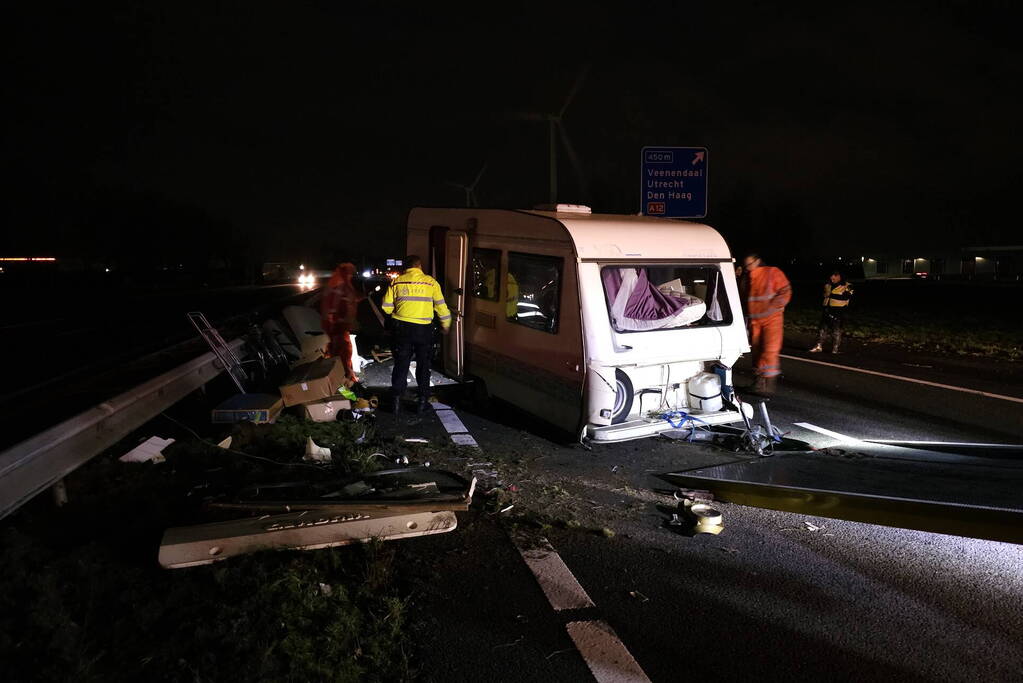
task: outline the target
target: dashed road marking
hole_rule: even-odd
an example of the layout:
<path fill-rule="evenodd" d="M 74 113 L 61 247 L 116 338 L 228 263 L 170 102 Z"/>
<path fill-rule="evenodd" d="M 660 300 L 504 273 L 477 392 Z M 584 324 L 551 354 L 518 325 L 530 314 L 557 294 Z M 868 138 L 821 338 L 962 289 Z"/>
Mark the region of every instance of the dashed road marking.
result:
<path fill-rule="evenodd" d="M 470 434 L 466 433 L 458 433 L 450 435 L 454 445 L 474 447 L 479 448 L 478 444 Z"/>
<path fill-rule="evenodd" d="M 534 575 L 553 608 L 558 611 L 568 609 L 581 609 L 596 606 L 559 555 L 551 546 L 545 548 L 519 549 L 524 560 Z"/>
<path fill-rule="evenodd" d="M 783 358 L 845 370 L 913 383 L 982 396 L 995 399 L 1019 403 L 1023 403 L 1023 398 L 1003 395 L 977 390 L 907 377 L 839 364 L 831 363 L 783 354 L 779 354 Z"/>
<path fill-rule="evenodd" d="M 467 433 L 468 431 L 460 419 L 453 410 L 435 409 L 438 418 L 449 434 Z"/>
<path fill-rule="evenodd" d="M 565 625 L 568 633 L 585 660 L 595 679 L 600 683 L 651 683 L 649 679 L 610 626 L 602 621 L 576 621 Z"/>
<path fill-rule="evenodd" d="M 649 679 L 623 643 L 608 624 L 599 620 L 569 622 L 566 626 L 567 632 L 598 683 L 650 683 Z M 595 608 L 594 603 L 559 555 L 545 539 L 545 547 L 525 549 L 516 545 L 527 566 L 533 574 L 552 607 L 557 610 Z M 456 445 L 479 446 L 450 406 L 440 403 L 433 403 L 434 411 Z M 491 463 L 473 463 L 482 467 Z"/>
<path fill-rule="evenodd" d="M 836 432 L 805 422 L 798 422 L 793 424 L 799 427 L 825 435 L 840 441 L 851 442 L 859 441 L 859 439 Z"/>

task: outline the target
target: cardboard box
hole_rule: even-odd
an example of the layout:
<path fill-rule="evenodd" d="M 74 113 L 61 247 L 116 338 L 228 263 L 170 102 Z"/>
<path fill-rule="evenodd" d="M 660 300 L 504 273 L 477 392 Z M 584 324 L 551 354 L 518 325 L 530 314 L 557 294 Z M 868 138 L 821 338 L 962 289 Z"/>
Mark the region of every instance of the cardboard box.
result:
<path fill-rule="evenodd" d="M 253 394 L 246 393 L 233 395 L 212 410 L 212 423 L 231 423 L 240 422 L 269 423 L 274 422 L 284 406 L 283 400 L 280 396 L 269 394 Z"/>
<path fill-rule="evenodd" d="M 351 402 L 347 399 L 339 398 L 330 398 L 304 404 L 305 414 L 308 419 L 318 422 L 327 422 L 336 420 L 339 410 L 351 410 Z"/>
<path fill-rule="evenodd" d="M 345 378 L 345 369 L 339 358 L 322 358 L 315 361 L 297 366 L 292 369 L 280 388 L 281 395 L 285 406 L 291 406 L 307 403 L 334 396 L 338 388 L 343 385 Z"/>

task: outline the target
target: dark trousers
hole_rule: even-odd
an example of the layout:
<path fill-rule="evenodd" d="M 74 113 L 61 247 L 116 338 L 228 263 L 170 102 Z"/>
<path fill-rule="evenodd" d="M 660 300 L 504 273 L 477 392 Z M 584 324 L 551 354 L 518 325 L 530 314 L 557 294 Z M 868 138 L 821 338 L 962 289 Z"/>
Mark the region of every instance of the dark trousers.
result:
<path fill-rule="evenodd" d="M 433 324 L 416 324 L 392 319 L 394 344 L 392 351 L 394 363 L 392 374 L 392 397 L 398 398 L 402 396 L 407 386 L 407 378 L 411 360 L 414 355 L 417 364 L 416 375 L 419 397 L 423 399 L 428 398 L 430 389 L 430 365 L 433 342 Z"/>
<path fill-rule="evenodd" d="M 819 325 L 818 344 L 822 346 L 828 338 L 832 338 L 832 349 L 838 349 L 841 343 L 845 310 L 844 308 L 833 308 L 825 308 Z"/>

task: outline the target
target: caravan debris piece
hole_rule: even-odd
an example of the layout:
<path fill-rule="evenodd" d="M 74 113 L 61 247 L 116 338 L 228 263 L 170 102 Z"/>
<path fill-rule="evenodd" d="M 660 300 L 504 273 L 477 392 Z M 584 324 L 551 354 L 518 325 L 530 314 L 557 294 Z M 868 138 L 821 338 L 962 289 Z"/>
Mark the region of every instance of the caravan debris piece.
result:
<path fill-rule="evenodd" d="M 242 393 L 233 395 L 221 403 L 212 410 L 212 423 L 223 423 L 250 422 L 257 424 L 274 423 L 284 406 L 282 398 L 278 395 L 258 393 Z"/>
<path fill-rule="evenodd" d="M 323 330 L 319 311 L 307 306 L 292 305 L 282 308 L 282 314 L 299 346 L 300 356 L 297 362 L 301 364 L 313 361 L 326 355 L 329 344 L 329 338 Z"/>
<path fill-rule="evenodd" d="M 256 511 L 283 511 L 287 505 L 291 510 L 306 509 L 333 510 L 405 510 L 397 506 L 404 504 L 421 505 L 430 510 L 467 510 L 476 489 L 476 478 L 469 481 L 452 472 L 421 467 L 409 467 L 374 472 L 341 480 L 280 482 L 269 484 L 254 484 L 240 490 L 238 500 L 208 503 L 210 507 Z"/>
<path fill-rule="evenodd" d="M 332 461 L 332 457 L 330 448 L 322 447 L 316 444 L 311 437 L 308 437 L 306 442 L 305 453 L 302 460 L 309 462 L 328 463 Z"/>
<path fill-rule="evenodd" d="M 164 439 L 160 437 L 154 436 L 144 441 L 144 442 L 119 458 L 119 462 L 134 463 L 140 463 L 147 462 L 160 463 L 165 462 L 165 458 L 162 454 L 163 450 L 176 440 L 172 438 L 168 439 Z"/>
<path fill-rule="evenodd" d="M 383 517 L 367 517 L 357 512 L 341 513 L 304 511 L 292 513 L 166 529 L 159 552 L 159 564 L 166 568 L 181 568 L 208 564 L 239 555 L 263 550 L 282 549 L 312 550 L 339 546 L 376 539 L 390 540 L 442 533 L 454 530 L 458 524 L 455 514 L 449 511 L 429 512 Z"/>
<path fill-rule="evenodd" d="M 657 475 L 661 479 L 678 486 L 711 490 L 717 500 L 808 515 L 1023 544 L 1023 462 L 994 453 L 985 459 L 968 450 L 966 455 L 930 450 L 931 445 L 916 448 L 859 442 L 855 443 L 855 457 L 849 457 L 844 449 L 779 453 L 771 458 L 761 458 Z"/>

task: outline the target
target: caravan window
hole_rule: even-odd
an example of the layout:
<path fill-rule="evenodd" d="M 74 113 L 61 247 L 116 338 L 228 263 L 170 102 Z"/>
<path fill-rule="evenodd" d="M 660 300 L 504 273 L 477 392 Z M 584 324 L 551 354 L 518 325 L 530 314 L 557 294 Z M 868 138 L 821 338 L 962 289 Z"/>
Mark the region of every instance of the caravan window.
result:
<path fill-rule="evenodd" d="M 611 322 L 616 332 L 635 332 L 693 327 L 728 325 L 732 320 L 721 269 L 715 265 L 633 265 L 627 266 L 605 266 L 601 272 Z"/>
<path fill-rule="evenodd" d="M 506 317 L 508 321 L 553 334 L 557 333 L 558 327 L 562 258 L 511 252 L 508 257 L 508 273 L 506 279 Z"/>
<path fill-rule="evenodd" d="M 498 301 L 499 291 L 500 250 L 473 248 L 470 262 L 471 290 L 473 297 L 492 301 Z"/>

